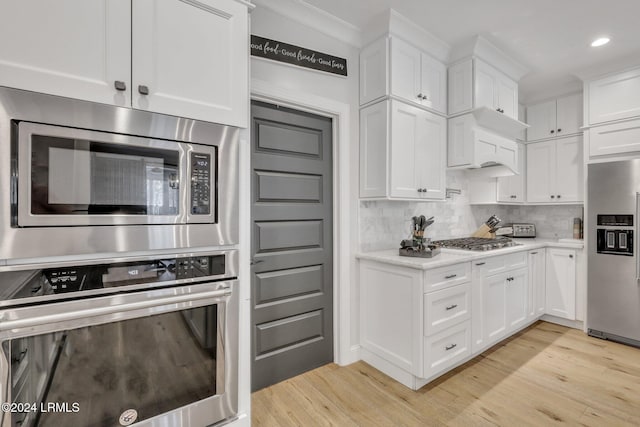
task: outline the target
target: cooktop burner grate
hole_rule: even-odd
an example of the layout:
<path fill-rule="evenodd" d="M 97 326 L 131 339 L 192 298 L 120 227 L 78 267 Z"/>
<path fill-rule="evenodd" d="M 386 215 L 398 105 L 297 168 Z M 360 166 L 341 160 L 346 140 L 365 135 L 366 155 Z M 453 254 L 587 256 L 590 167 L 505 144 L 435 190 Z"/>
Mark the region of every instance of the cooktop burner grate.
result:
<path fill-rule="evenodd" d="M 430 242 L 433 244 L 444 248 L 459 249 L 477 251 L 485 251 L 520 245 L 507 237 L 487 238 L 479 238 L 471 237 L 469 238 L 464 238 L 440 240 Z"/>

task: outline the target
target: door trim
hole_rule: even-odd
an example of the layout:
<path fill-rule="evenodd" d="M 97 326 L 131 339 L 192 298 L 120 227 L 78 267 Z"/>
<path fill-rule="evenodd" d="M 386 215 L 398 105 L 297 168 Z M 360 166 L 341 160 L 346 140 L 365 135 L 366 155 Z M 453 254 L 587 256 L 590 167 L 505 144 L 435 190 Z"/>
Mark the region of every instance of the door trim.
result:
<path fill-rule="evenodd" d="M 333 138 L 332 148 L 333 152 L 333 249 L 333 302 L 334 362 L 342 366 L 359 361 L 359 345 L 351 345 L 351 308 L 352 304 L 350 280 L 352 269 L 352 255 L 350 249 L 350 157 L 349 153 L 350 117 L 350 105 L 305 92 L 289 90 L 259 79 L 251 79 L 251 100 L 267 102 L 331 118 Z M 246 279 L 250 277 L 247 266 Z"/>

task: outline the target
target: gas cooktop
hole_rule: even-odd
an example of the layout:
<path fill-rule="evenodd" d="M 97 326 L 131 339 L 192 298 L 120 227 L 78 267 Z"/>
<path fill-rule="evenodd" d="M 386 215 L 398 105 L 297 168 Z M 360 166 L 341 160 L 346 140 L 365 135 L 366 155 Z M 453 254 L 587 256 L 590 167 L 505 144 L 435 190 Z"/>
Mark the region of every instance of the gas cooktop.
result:
<path fill-rule="evenodd" d="M 485 251 L 520 245 L 507 237 L 487 238 L 479 238 L 471 237 L 469 238 L 463 238 L 432 241 L 431 243 L 440 247 L 446 248 L 479 251 Z"/>

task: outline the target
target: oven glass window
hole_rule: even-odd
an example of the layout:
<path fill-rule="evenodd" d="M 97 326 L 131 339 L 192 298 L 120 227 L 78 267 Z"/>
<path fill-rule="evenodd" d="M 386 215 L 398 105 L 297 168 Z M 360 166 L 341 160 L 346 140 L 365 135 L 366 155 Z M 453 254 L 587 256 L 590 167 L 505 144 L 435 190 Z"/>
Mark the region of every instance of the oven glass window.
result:
<path fill-rule="evenodd" d="M 119 419 L 124 412 L 131 409 L 136 410 L 138 422 L 218 394 L 219 381 L 224 377 L 222 355 L 223 343 L 217 333 L 218 317 L 217 305 L 203 307 L 12 340 L 4 343 L 3 349 L 10 362 L 12 403 L 35 405 L 36 409 L 12 414 L 12 425 L 54 427 L 64 426 L 91 427 L 121 425 Z"/>
<path fill-rule="evenodd" d="M 135 215 L 177 215 L 179 211 L 179 152 L 161 149 L 32 134 L 31 179 L 31 214 L 64 215 L 120 214 Z"/>

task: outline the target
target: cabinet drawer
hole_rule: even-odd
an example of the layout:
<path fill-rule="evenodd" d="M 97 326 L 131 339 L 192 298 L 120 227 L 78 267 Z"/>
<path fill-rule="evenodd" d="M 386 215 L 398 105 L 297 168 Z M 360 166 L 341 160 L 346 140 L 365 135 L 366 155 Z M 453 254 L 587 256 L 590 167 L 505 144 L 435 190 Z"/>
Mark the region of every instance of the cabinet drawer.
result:
<path fill-rule="evenodd" d="M 470 280 L 471 276 L 471 268 L 469 263 L 462 263 L 449 266 L 432 269 L 425 272 L 425 292 L 429 292 L 461 284 Z"/>
<path fill-rule="evenodd" d="M 424 295 L 424 333 L 426 337 L 441 331 L 457 323 L 470 318 L 470 299 L 471 301 L 470 282 L 464 284 L 433 292 Z"/>
<path fill-rule="evenodd" d="M 474 261 L 474 267 L 481 268 L 485 276 L 488 276 L 509 270 L 521 268 L 527 265 L 527 251 L 522 251 L 516 253 L 492 257 Z"/>
<path fill-rule="evenodd" d="M 438 334 L 424 339 L 424 349 L 425 361 L 424 372 L 425 378 L 429 378 L 454 366 L 470 354 L 471 332 L 470 320 L 447 329 Z"/>

